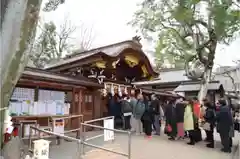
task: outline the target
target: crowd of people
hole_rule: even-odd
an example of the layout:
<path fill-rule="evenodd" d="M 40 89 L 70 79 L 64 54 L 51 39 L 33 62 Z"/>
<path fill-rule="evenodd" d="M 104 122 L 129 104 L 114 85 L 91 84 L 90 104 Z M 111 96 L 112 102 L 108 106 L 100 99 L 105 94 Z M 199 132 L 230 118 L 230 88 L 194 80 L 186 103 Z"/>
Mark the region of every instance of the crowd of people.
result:
<path fill-rule="evenodd" d="M 234 136 L 234 131 L 236 130 L 240 131 L 239 128 L 240 116 L 238 111 L 233 112 L 224 99 L 219 99 L 216 103 L 206 100 L 204 100 L 201 106 L 197 98 L 189 99 L 180 96 L 177 98 L 171 98 L 164 102 L 158 99 L 154 93 L 150 96 L 144 95 L 139 91 L 134 92 L 131 92 L 130 96 L 126 95 L 121 96 L 108 94 L 109 99 L 107 104 L 108 110 L 110 116 L 115 116 L 115 127 L 122 127 L 126 130 L 130 130 L 138 135 L 144 133 L 147 138 L 151 138 L 152 134 L 160 136 L 161 132 L 162 123 L 164 123 L 164 133 L 169 136 L 169 140 L 173 141 L 176 140 L 182 140 L 188 137 L 189 141 L 187 144 L 194 145 L 198 142 L 202 141 L 202 133 L 201 129 L 205 129 L 206 137 L 205 142 L 207 142 L 206 146 L 209 148 L 214 148 L 214 133 L 215 129 L 220 135 L 221 141 L 223 148 L 220 150 L 227 153 L 230 153 L 233 144 L 232 139 Z"/>

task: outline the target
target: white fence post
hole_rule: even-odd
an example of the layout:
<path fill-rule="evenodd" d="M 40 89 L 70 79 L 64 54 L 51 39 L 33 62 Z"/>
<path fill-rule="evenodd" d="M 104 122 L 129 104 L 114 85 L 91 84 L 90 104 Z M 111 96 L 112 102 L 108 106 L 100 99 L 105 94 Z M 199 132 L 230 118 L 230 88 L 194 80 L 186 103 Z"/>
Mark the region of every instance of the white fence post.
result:
<path fill-rule="evenodd" d="M 36 159 L 49 159 L 49 149 L 50 141 L 41 139 L 39 140 L 33 141 L 34 145 L 33 158 Z"/>

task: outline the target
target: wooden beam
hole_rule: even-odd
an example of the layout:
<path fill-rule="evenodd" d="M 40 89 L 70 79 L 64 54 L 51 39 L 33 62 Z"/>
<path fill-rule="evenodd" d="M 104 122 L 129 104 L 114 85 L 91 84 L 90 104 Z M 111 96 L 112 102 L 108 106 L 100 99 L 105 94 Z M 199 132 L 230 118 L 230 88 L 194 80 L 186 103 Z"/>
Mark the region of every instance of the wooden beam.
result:
<path fill-rule="evenodd" d="M 69 63 L 62 65 L 54 67 L 48 69 L 46 69 L 51 71 L 54 72 L 59 72 L 70 69 L 76 67 L 80 67 L 87 64 L 95 62 L 102 60 L 103 59 L 99 56 L 95 57 L 81 59 L 77 61 L 70 63 Z"/>
<path fill-rule="evenodd" d="M 19 80 L 17 85 L 20 86 L 25 86 L 34 87 L 34 88 L 38 86 L 39 86 L 40 89 L 41 87 L 44 88 L 55 89 L 68 90 L 72 90 L 74 88 L 81 88 L 83 87 L 73 86 L 75 85 L 64 84 L 52 82 L 39 81 L 35 81 L 26 79 L 21 79 Z"/>

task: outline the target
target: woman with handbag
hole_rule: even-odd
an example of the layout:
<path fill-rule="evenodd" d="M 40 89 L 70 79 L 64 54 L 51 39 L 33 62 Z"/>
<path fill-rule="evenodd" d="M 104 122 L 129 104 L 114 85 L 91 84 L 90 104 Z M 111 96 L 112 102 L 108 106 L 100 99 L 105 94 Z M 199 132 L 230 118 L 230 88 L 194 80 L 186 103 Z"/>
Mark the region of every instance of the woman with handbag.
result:
<path fill-rule="evenodd" d="M 176 114 L 175 101 L 173 98 L 168 104 L 166 108 L 165 117 L 166 117 L 166 121 L 165 134 L 166 132 L 169 137 L 169 140 L 175 140 L 175 139 L 177 135 L 177 129 Z"/>
<path fill-rule="evenodd" d="M 189 135 L 190 142 L 187 144 L 191 145 L 195 145 L 196 140 L 195 142 L 194 129 L 194 118 L 193 107 L 192 103 L 190 103 L 186 105 L 184 113 L 184 127 L 185 131 L 187 131 Z"/>

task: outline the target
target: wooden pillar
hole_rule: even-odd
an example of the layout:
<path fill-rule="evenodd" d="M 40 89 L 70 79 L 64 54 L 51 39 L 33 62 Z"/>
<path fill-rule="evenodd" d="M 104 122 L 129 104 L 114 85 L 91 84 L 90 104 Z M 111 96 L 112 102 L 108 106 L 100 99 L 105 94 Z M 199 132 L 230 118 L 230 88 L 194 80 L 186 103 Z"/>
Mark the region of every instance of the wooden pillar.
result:
<path fill-rule="evenodd" d="M 93 118 L 100 118 L 101 116 L 101 105 L 102 101 L 101 100 L 101 96 L 100 91 L 96 90 L 95 92 L 94 90 L 93 97 L 94 95 L 93 100 L 94 98 L 93 103 Z"/>
<path fill-rule="evenodd" d="M 77 108 L 79 109 L 76 110 L 78 114 L 82 114 L 83 112 L 82 102 L 83 100 L 83 95 L 82 97 L 83 94 L 81 89 L 79 89 L 78 94 L 78 104 Z"/>
<path fill-rule="evenodd" d="M 77 99 L 76 98 L 76 88 L 73 88 L 72 93 L 72 100 L 71 98 L 72 102 L 71 100 L 70 114 L 71 115 L 75 113 Z M 70 119 L 69 122 L 69 129 L 73 129 L 74 127 L 74 119 Z"/>
<path fill-rule="evenodd" d="M 77 114 L 82 114 L 82 90 L 80 89 L 78 89 L 77 93 L 78 101 L 77 99 L 77 103 L 76 106 L 77 104 L 77 109 L 76 110 Z M 80 128 L 81 126 L 81 122 L 84 122 L 79 120 L 81 119 L 77 118 L 75 119 L 76 123 L 76 127 L 74 128 Z M 80 131 L 77 131 L 77 135 L 76 133 L 77 138 L 80 138 L 81 134 L 80 135 Z"/>

